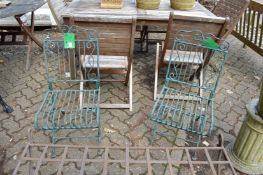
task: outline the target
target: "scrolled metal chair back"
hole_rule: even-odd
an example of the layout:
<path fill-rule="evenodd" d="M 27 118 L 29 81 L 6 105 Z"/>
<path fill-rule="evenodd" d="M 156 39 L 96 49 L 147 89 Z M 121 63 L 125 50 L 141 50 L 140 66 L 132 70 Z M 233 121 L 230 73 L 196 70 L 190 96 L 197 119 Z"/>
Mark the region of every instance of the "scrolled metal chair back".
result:
<path fill-rule="evenodd" d="M 100 80 L 99 65 L 99 49 L 98 40 L 95 34 L 91 37 L 87 37 L 79 39 L 75 32 L 75 48 L 64 48 L 64 31 L 72 33 L 71 26 L 65 30 L 61 32 L 51 32 L 45 36 L 44 45 L 44 61 L 46 69 L 46 76 L 49 83 L 62 82 L 78 82 L 82 81 L 87 82 L 94 82 L 98 85 Z M 79 65 L 83 63 L 83 58 L 85 58 L 85 62 L 89 65 L 89 69 L 81 69 L 81 65 Z"/>
<path fill-rule="evenodd" d="M 208 92 L 208 96 L 212 92 L 214 93 L 218 84 L 227 56 L 229 45 L 230 44 L 210 34 L 204 34 L 200 31 L 196 30 L 192 31 L 179 30 L 174 36 L 174 40 L 173 47 L 171 52 L 169 64 L 166 76 L 166 84 L 173 82 L 184 84 L 185 90 L 193 88 L 199 88 L 203 89 Z M 201 85 L 195 80 L 202 78 L 202 82 Z M 201 70 L 203 70 L 203 75 L 200 75 Z"/>

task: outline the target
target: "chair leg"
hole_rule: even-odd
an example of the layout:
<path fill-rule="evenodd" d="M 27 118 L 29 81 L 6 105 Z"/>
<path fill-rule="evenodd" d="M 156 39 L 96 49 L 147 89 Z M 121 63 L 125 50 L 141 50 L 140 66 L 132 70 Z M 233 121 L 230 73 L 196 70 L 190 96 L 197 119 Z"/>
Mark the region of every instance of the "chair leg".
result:
<path fill-rule="evenodd" d="M 29 69 L 31 65 L 32 49 L 33 41 L 29 36 L 29 42 L 27 54 L 26 66 L 26 70 L 30 70 Z M 30 30 L 33 34 L 34 30 L 34 12 L 31 12 L 31 25 Z"/>
<path fill-rule="evenodd" d="M 196 144 L 196 148 L 197 146 L 198 148 L 201 141 L 202 136 L 200 135 L 198 135 L 198 140 Z M 193 157 L 192 155 L 192 160 L 197 160 L 197 150 L 195 150 L 194 153 Z"/>
<path fill-rule="evenodd" d="M 55 144 L 56 143 L 56 139 L 55 136 L 56 130 L 52 130 L 52 144 Z M 51 150 L 51 157 L 54 158 L 56 157 L 56 154 L 55 147 L 52 147 Z"/>
<path fill-rule="evenodd" d="M 140 50 L 142 53 L 143 49 L 143 41 L 144 37 L 143 39 L 144 33 L 144 29 L 142 27 L 142 31 L 140 33 Z"/>
<path fill-rule="evenodd" d="M 158 77 L 159 63 L 159 43 L 157 43 L 156 50 L 156 57 L 155 70 L 155 74 L 154 89 L 154 102 L 156 100 L 157 96 L 158 81 Z"/>
<path fill-rule="evenodd" d="M 31 60 L 32 46 L 32 41 L 33 40 L 29 39 L 28 51 L 27 52 L 26 66 L 26 70 L 30 70 L 29 69 L 31 65 Z"/>
<path fill-rule="evenodd" d="M 148 28 L 145 35 L 146 35 L 146 53 L 148 53 L 149 47 L 149 35 Z"/>
<path fill-rule="evenodd" d="M 32 132 L 32 128 L 29 128 L 28 131 L 28 140 L 31 145 L 33 143 Z M 33 175 L 34 171 L 32 164 L 32 161 L 30 161 L 29 164 L 28 175 Z M 30 145 L 27 151 L 28 156 L 31 157 L 32 155 L 32 149 Z"/>
<path fill-rule="evenodd" d="M 151 143 L 152 145 L 155 139 L 158 126 L 156 122 L 152 122 L 154 123 L 153 126 L 151 133 L 150 145 Z"/>
<path fill-rule="evenodd" d="M 211 105 L 211 122 L 208 134 L 211 135 L 213 129 L 214 121 L 214 104 L 212 100 Z"/>
<path fill-rule="evenodd" d="M 83 105 L 83 93 L 84 85 L 82 72 L 81 70 L 80 76 L 81 80 L 80 85 L 80 91 L 79 95 L 80 103 L 80 109 L 82 109 Z"/>
<path fill-rule="evenodd" d="M 132 72 L 133 68 L 131 64 L 130 76 L 128 77 L 130 77 L 129 84 L 129 107 L 130 105 L 129 110 L 132 111 L 132 103 L 133 99 L 132 99 L 133 85 L 133 76 Z"/>
<path fill-rule="evenodd" d="M 97 133 L 98 131 L 97 136 L 97 143 L 100 144 L 101 142 L 101 130 L 99 126 L 98 128 L 98 129 Z"/>
<path fill-rule="evenodd" d="M 199 86 L 202 87 L 203 83 L 203 70 L 201 70 L 200 73 L 199 82 Z M 203 89 L 201 87 L 199 90 L 199 94 L 202 98 L 203 93 Z"/>

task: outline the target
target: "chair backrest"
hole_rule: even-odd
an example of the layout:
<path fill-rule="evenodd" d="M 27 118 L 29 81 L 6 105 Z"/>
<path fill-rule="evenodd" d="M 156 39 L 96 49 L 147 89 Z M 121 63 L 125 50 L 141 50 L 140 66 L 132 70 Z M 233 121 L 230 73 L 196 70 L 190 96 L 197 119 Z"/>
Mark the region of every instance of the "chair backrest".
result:
<path fill-rule="evenodd" d="M 213 12 L 215 15 L 223 17 L 227 17 L 230 19 L 230 23 L 228 25 L 226 29 L 227 30 L 225 34 L 224 33 L 224 38 L 228 36 L 233 30 L 238 23 L 242 15 L 247 8 L 250 2 L 250 0 L 220 0 L 217 4 Z"/>
<path fill-rule="evenodd" d="M 226 26 L 228 25 L 229 21 L 227 18 L 223 19 L 219 19 L 214 21 L 205 19 L 198 18 L 194 18 L 194 17 L 187 19 L 189 20 L 180 19 L 180 17 L 176 17 L 173 12 L 171 12 L 169 18 L 166 36 L 165 39 L 161 57 L 164 58 L 167 49 L 171 49 L 173 47 L 174 39 L 174 35 L 177 31 L 181 30 L 199 30 L 205 33 L 208 33 L 213 35 L 219 38 L 223 35 L 224 35 Z M 192 29 L 189 28 L 189 26 L 193 26 Z"/>
<path fill-rule="evenodd" d="M 204 34 L 200 31 L 181 31 L 176 32 L 167 72 L 166 77 L 166 86 L 172 82 L 176 82 L 176 84 L 182 84 L 184 88 L 180 89 L 186 93 L 190 92 L 194 94 L 191 90 L 196 89 L 202 89 L 206 92 L 203 97 L 212 98 L 217 87 L 227 57 L 229 45 L 226 41 L 221 41 L 219 46 L 215 41 L 221 40 L 220 39 L 210 34 Z M 197 82 L 193 81 L 191 77 L 194 77 L 194 81 L 198 76 L 199 69 L 203 69 L 202 83 L 200 84 Z M 175 64 L 172 59 L 179 61 Z"/>
<path fill-rule="evenodd" d="M 123 56 L 127 56 L 129 60 L 129 63 L 131 63 L 133 56 L 134 41 L 134 37 L 136 30 L 136 19 L 131 17 L 124 17 L 116 19 L 117 18 L 109 19 L 110 18 L 105 19 L 105 18 L 100 16 L 96 16 L 94 19 L 90 18 L 85 21 L 78 21 L 78 19 L 71 19 L 69 23 L 72 25 L 95 30 L 98 34 L 99 42 L 100 55 Z M 80 35 L 76 36 L 79 38 L 83 38 L 84 37 Z"/>
<path fill-rule="evenodd" d="M 46 76 L 49 83 L 64 82 L 78 82 L 82 81 L 87 82 L 93 82 L 99 84 L 100 79 L 99 64 L 99 51 L 98 38 L 94 37 L 97 36 L 95 31 L 91 30 L 86 31 L 86 39 L 78 39 L 76 38 L 74 43 L 76 47 L 70 48 L 66 47 L 64 41 L 64 33 L 53 32 L 48 35 L 44 41 L 44 60 L 46 71 Z M 80 57 L 77 55 L 84 55 L 86 58 L 90 68 L 83 71 L 79 65 L 80 61 Z M 80 77 L 84 75 L 86 77 Z"/>

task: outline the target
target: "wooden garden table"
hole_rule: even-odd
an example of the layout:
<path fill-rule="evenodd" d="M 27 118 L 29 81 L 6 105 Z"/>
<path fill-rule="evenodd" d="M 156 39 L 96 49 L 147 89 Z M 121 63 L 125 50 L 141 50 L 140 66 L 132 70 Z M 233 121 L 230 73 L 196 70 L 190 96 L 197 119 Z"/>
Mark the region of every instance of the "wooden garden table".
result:
<path fill-rule="evenodd" d="M 135 0 L 125 0 L 124 5 L 122 9 L 104 9 L 100 8 L 100 0 L 74 0 L 65 10 L 62 14 L 61 14 L 66 24 L 70 24 L 70 18 L 74 18 L 76 26 L 78 22 L 87 22 L 90 20 L 94 21 L 107 20 L 117 20 L 122 17 L 133 16 L 137 18 L 137 24 L 140 25 L 167 26 L 170 11 L 173 11 L 175 15 L 179 25 L 188 29 L 195 28 L 195 23 L 199 22 L 210 23 L 223 23 L 225 20 L 225 18 L 219 17 L 216 16 L 207 9 L 197 2 L 192 10 L 188 11 L 181 11 L 170 8 L 170 0 L 162 0 L 159 9 L 155 10 L 150 10 L 138 9 L 136 6 Z M 202 29 L 206 30 L 206 25 L 204 25 Z"/>
<path fill-rule="evenodd" d="M 0 30 L 2 29 L 10 31 L 11 32 L 0 32 L 1 40 L 0 39 L 0 44 L 28 44 L 28 48 L 27 58 L 26 69 L 28 69 L 30 65 L 30 56 L 32 45 L 32 41 L 33 41 L 42 49 L 43 49 L 43 45 L 42 44 L 34 35 L 34 11 L 36 10 L 46 3 L 44 0 L 13 0 L 11 4 L 9 6 L 0 9 L 0 19 L 12 16 L 15 18 L 21 28 L 22 32 L 18 31 L 14 32 L 14 27 L 12 26 L 0 26 Z M 24 14 L 29 13 L 27 12 L 31 12 L 31 24 L 30 22 L 31 27 L 28 27 L 21 18 Z M 17 35 L 24 35 L 24 37 L 22 41 L 17 41 Z M 6 37 L 8 35 L 12 36 L 12 40 L 10 41 L 5 41 Z M 29 44 L 26 40 L 27 36 L 29 37 Z"/>
<path fill-rule="evenodd" d="M 197 2 L 192 10 L 188 11 L 183 11 L 175 10 L 170 7 L 170 0 L 162 0 L 159 9 L 154 10 L 150 10 L 138 9 L 136 6 L 135 0 L 124 0 L 124 5 L 122 9 L 104 9 L 100 8 L 100 0 L 74 0 L 62 13 L 61 15 L 63 18 L 65 24 L 70 25 L 78 25 L 85 26 L 85 23 L 91 22 L 102 21 L 107 22 L 107 20 L 111 21 L 113 20 L 117 21 L 121 18 L 134 17 L 137 19 L 137 25 L 143 26 L 143 31 L 147 31 L 149 26 L 158 26 L 163 28 L 167 27 L 170 11 L 174 12 L 177 23 L 177 28 L 180 29 L 189 29 L 187 30 L 196 29 L 200 30 L 206 33 L 213 33 L 219 28 L 221 28 L 222 23 L 225 23 L 225 18 L 218 17 L 211 12 L 199 3 Z"/>

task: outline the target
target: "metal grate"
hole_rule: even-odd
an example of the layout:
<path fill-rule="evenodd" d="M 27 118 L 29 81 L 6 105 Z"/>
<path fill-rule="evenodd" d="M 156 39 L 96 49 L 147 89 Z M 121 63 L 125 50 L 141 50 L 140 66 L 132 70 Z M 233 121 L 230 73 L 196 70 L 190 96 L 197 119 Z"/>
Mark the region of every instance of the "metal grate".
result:
<path fill-rule="evenodd" d="M 21 174 L 26 174 L 28 170 L 28 174 L 46 174 L 78 174 L 82 175 L 87 174 L 127 174 L 146 174 L 150 175 L 155 174 L 165 174 L 169 175 L 178 174 L 205 174 L 214 175 L 225 174 L 229 175 L 231 174 L 236 175 L 235 171 L 223 146 L 217 147 L 127 147 L 113 147 L 78 145 L 63 145 L 41 144 L 34 144 L 30 143 L 27 144 L 15 169 L 12 175 Z M 50 151 L 55 148 L 56 150 L 56 156 L 52 159 Z M 198 155 L 196 160 L 192 160 L 192 155 L 196 150 Z M 89 171 L 89 167 L 93 167 L 93 169 Z M 99 166 L 94 164 L 101 164 Z M 75 169 L 74 172 L 71 168 Z M 29 168 L 25 168 L 26 165 Z"/>

